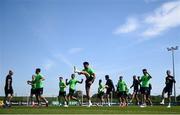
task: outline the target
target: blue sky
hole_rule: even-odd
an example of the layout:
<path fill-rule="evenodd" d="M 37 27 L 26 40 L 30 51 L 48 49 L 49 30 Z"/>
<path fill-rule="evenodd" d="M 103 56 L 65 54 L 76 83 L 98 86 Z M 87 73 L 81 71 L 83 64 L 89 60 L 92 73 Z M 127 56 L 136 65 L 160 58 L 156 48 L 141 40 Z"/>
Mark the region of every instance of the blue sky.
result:
<path fill-rule="evenodd" d="M 122 75 L 129 86 L 132 84 L 132 75 L 142 75 L 141 69 L 147 68 L 152 76 L 153 77 L 151 81 L 153 88 L 152 93 L 156 95 L 161 93 L 164 83 L 165 73 L 167 69 L 172 70 L 171 55 L 166 48 L 170 46 L 180 46 L 180 0 L 115 0 L 1 0 L 0 3 L 0 82 L 0 95 L 4 95 L 4 84 L 5 78 L 9 69 L 14 70 L 13 82 L 14 90 L 17 95 L 29 95 L 30 87 L 26 83 L 27 80 L 31 79 L 31 75 L 34 74 L 35 68 L 40 67 L 45 78 L 45 83 L 44 95 L 49 96 L 54 96 L 58 94 L 58 76 L 64 76 L 64 78 L 69 78 L 74 64 L 78 69 L 82 69 L 82 63 L 88 60 L 98 76 L 92 87 L 92 92 L 96 94 L 98 85 L 98 79 L 102 79 L 105 83 L 104 75 L 109 74 L 116 85 L 118 80 L 118 76 Z M 180 77 L 180 55 L 179 51 L 176 51 L 175 58 L 177 89 L 177 93 L 180 94 L 179 75 Z M 84 83 L 81 85 L 77 85 L 77 88 L 85 92 Z M 77 76 L 77 79 L 85 78 L 82 76 Z"/>

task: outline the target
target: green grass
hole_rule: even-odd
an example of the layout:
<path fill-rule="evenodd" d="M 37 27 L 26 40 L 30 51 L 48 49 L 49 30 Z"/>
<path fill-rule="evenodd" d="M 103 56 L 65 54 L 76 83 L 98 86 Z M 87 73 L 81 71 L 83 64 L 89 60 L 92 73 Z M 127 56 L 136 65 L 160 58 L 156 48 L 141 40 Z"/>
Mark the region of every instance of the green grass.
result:
<path fill-rule="evenodd" d="M 135 106 L 124 107 L 124 108 L 116 106 L 112 107 L 89 107 L 91 108 L 85 107 L 79 107 L 74 106 L 66 108 L 62 107 L 44 107 L 34 108 L 30 107 L 16 106 L 17 107 L 12 107 L 7 109 L 1 108 L 0 109 L 0 114 L 180 114 L 180 106 L 174 106 L 170 108 L 166 108 L 165 106 L 157 106 L 142 108 Z"/>

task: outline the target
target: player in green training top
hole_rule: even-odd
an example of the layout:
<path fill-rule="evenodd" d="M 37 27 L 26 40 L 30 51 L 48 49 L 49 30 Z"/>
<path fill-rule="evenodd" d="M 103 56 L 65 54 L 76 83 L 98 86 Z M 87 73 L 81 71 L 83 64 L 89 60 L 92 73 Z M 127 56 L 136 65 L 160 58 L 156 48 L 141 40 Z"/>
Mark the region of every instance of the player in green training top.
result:
<path fill-rule="evenodd" d="M 102 82 L 102 80 L 100 78 L 99 82 L 98 93 L 97 95 L 100 100 L 100 105 L 102 105 L 103 107 L 104 99 L 103 98 L 106 86 L 107 85 L 103 85 Z"/>
<path fill-rule="evenodd" d="M 73 74 L 72 73 L 71 78 L 68 83 L 68 79 L 66 79 L 66 84 L 69 85 L 69 92 L 68 97 L 68 101 L 70 101 L 70 99 L 72 99 L 78 102 L 80 104 L 78 105 L 82 105 L 80 103 L 80 100 L 79 100 L 75 97 L 74 96 L 76 84 L 78 83 L 82 84 L 83 83 L 83 79 L 80 81 L 79 82 L 76 78 L 75 80 L 75 74 Z M 69 102 L 67 103 L 69 104 Z"/>
<path fill-rule="evenodd" d="M 84 62 L 83 64 L 84 68 L 83 70 L 79 72 L 80 71 L 74 71 L 80 75 L 85 75 L 86 79 L 85 85 L 86 93 L 88 100 L 89 104 L 89 108 L 92 104 L 91 101 L 90 92 L 90 88 L 94 81 L 96 76 L 93 70 L 89 67 L 89 63 L 88 62 Z"/>
<path fill-rule="evenodd" d="M 42 96 L 43 92 L 43 86 L 44 88 L 43 83 L 44 79 L 45 80 L 43 76 L 40 74 L 41 70 L 40 68 L 37 68 L 35 72 L 36 74 L 35 75 L 35 79 L 33 83 L 35 83 L 36 87 L 36 98 L 39 106 L 40 104 L 40 100 L 42 99 L 46 104 L 46 106 L 48 106 L 48 102 L 45 98 L 45 97 Z"/>
<path fill-rule="evenodd" d="M 68 101 L 66 96 L 66 92 L 65 87 L 66 89 L 66 84 L 63 80 L 63 77 L 59 77 L 59 97 L 58 95 L 59 106 L 61 103 L 61 97 L 65 98 L 64 99 L 64 106 L 67 107 L 67 101 Z"/>
<path fill-rule="evenodd" d="M 126 105 L 126 96 L 127 86 L 125 82 L 126 81 L 124 81 L 122 76 L 120 76 L 119 79 L 117 86 L 117 91 L 119 99 L 120 105 L 122 107 Z"/>
<path fill-rule="evenodd" d="M 146 102 L 148 101 L 146 97 L 147 93 L 148 93 L 150 80 L 152 77 L 151 76 L 147 71 L 147 69 L 143 69 L 142 72 L 143 70 L 143 75 L 140 80 L 141 85 L 141 89 L 142 101 L 142 105 L 139 107 L 146 107 Z"/>
<path fill-rule="evenodd" d="M 35 75 L 32 75 L 32 80 L 30 81 L 29 79 L 27 82 L 28 85 L 31 85 L 30 98 L 31 105 L 34 106 L 34 103 L 33 96 L 37 95 L 36 94 L 36 87 L 34 86 L 36 86 L 34 82 L 35 78 Z"/>

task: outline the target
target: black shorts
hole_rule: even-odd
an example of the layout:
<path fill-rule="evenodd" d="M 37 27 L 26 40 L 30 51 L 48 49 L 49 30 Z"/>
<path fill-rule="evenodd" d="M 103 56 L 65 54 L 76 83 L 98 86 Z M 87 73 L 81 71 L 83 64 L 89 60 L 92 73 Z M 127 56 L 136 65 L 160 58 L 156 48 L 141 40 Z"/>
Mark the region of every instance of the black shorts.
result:
<path fill-rule="evenodd" d="M 61 92 L 60 90 L 59 93 L 59 97 L 62 96 L 66 96 L 66 91 Z"/>
<path fill-rule="evenodd" d="M 31 95 L 35 95 L 36 93 L 36 89 L 32 89 L 31 87 L 31 92 L 30 93 Z"/>
<path fill-rule="evenodd" d="M 11 88 L 9 89 L 5 88 L 5 97 L 8 97 L 9 93 L 12 97 L 13 95 L 13 89 Z"/>
<path fill-rule="evenodd" d="M 138 94 L 139 90 L 138 88 L 136 89 L 135 87 L 133 91 L 135 94 Z"/>
<path fill-rule="evenodd" d="M 149 89 L 148 87 L 141 87 L 141 94 L 147 94 Z"/>
<path fill-rule="evenodd" d="M 69 89 L 69 96 L 73 96 L 75 92 L 75 90 L 71 89 Z"/>
<path fill-rule="evenodd" d="M 101 98 L 104 94 L 104 92 L 100 92 L 97 94 L 98 98 Z"/>
<path fill-rule="evenodd" d="M 147 98 L 150 97 L 151 93 L 151 90 L 148 90 L 146 96 Z"/>
<path fill-rule="evenodd" d="M 172 95 L 172 87 L 166 87 L 162 90 L 166 93 L 168 93 L 168 95 Z"/>
<path fill-rule="evenodd" d="M 86 89 L 91 87 L 92 84 L 89 84 L 90 80 L 93 84 L 94 81 L 92 77 L 91 77 L 87 79 L 86 80 L 85 85 Z"/>
<path fill-rule="evenodd" d="M 109 95 L 112 91 L 112 89 L 107 89 L 106 94 Z"/>
<path fill-rule="evenodd" d="M 118 96 L 121 97 L 125 97 L 126 95 L 126 91 L 120 91 L 119 93 L 118 91 Z"/>
<path fill-rule="evenodd" d="M 39 89 L 35 89 L 36 95 L 41 96 L 43 93 L 43 88 L 37 88 Z"/>

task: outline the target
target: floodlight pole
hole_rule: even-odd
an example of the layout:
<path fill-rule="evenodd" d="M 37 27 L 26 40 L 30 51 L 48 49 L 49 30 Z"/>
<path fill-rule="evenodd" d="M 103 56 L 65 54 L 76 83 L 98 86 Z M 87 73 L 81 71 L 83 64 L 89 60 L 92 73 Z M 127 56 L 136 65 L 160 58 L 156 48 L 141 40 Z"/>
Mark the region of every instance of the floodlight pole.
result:
<path fill-rule="evenodd" d="M 173 71 L 173 76 L 175 80 L 175 65 L 174 52 L 176 50 L 178 50 L 178 46 L 174 47 L 167 48 L 168 51 L 171 51 L 172 55 L 172 59 Z M 174 101 L 176 105 L 177 100 L 176 99 L 176 87 L 174 82 Z"/>

